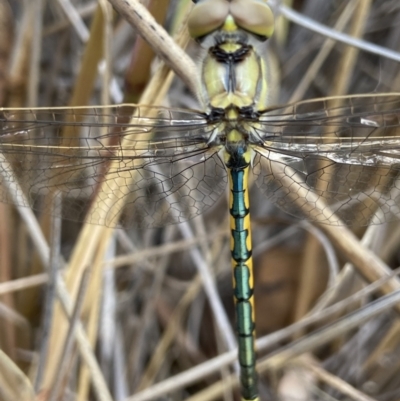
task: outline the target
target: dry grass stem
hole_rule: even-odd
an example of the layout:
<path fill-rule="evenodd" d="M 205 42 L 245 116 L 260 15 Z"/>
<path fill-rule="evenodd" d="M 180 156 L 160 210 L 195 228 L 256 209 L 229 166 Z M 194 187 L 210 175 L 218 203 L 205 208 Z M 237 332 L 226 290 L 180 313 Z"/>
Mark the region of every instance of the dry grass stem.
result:
<path fill-rule="evenodd" d="M 113 5 L 128 21 L 134 25 L 144 39 L 152 46 L 154 50 L 164 61 L 168 65 L 175 71 L 194 93 L 198 93 L 199 84 L 199 80 L 196 67 L 192 60 L 188 58 L 186 54 L 182 51 L 165 31 L 159 26 L 151 15 L 143 5 L 138 0 L 110 0 Z"/>

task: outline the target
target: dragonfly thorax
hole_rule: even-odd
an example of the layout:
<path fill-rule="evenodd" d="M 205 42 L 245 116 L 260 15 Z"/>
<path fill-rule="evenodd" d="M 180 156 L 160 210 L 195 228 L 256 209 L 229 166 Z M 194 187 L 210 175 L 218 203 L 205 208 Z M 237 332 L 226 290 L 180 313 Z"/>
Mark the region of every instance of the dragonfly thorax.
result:
<path fill-rule="evenodd" d="M 260 114 L 251 107 L 246 107 L 240 108 L 230 104 L 227 108 L 212 108 L 207 117 L 209 123 L 214 125 L 215 127 L 208 140 L 209 146 L 222 146 L 230 148 L 237 146 L 247 147 L 247 144 L 262 144 L 262 140 L 255 129 L 259 120 Z"/>
<path fill-rule="evenodd" d="M 249 34 L 241 30 L 229 33 L 219 31 L 211 35 L 212 45 L 204 55 L 201 64 L 202 92 L 202 100 L 209 112 L 215 109 L 228 109 L 234 107 L 245 110 L 251 114 L 266 107 L 267 95 L 267 84 L 265 78 L 267 73 L 265 60 L 261 56 L 260 48 L 254 43 L 256 39 Z"/>
<path fill-rule="evenodd" d="M 206 109 L 209 114 L 215 109 L 225 109 L 230 107 L 247 108 L 252 113 L 266 108 L 268 98 L 267 83 L 266 77 L 268 76 L 265 60 L 262 56 L 265 52 L 265 42 L 271 36 L 274 26 L 274 16 L 266 0 L 197 0 L 189 18 L 188 26 L 191 36 L 199 42 L 205 50 L 202 56 L 200 71 L 202 84 L 201 98 Z"/>

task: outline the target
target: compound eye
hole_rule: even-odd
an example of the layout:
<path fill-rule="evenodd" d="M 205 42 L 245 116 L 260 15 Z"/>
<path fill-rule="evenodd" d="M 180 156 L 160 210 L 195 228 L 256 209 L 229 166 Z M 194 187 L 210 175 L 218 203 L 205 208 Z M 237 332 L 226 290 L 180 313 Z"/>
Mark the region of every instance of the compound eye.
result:
<path fill-rule="evenodd" d="M 221 27 L 224 23 L 229 13 L 229 2 L 226 0 L 194 0 L 195 5 L 188 19 L 188 27 L 191 37 L 196 39 L 211 33 Z"/>
<path fill-rule="evenodd" d="M 259 36 L 268 38 L 273 34 L 274 28 L 274 16 L 272 10 L 267 4 L 267 0 L 233 0 L 230 4 L 230 13 L 239 27 Z"/>

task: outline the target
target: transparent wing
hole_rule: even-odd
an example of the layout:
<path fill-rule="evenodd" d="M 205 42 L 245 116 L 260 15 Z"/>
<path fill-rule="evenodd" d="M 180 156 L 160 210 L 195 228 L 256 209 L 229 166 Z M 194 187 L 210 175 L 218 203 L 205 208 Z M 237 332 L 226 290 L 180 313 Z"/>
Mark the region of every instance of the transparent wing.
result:
<path fill-rule="evenodd" d="M 287 212 L 293 215 L 304 217 L 304 212 L 309 217 L 322 220 L 330 224 L 352 224 L 363 225 L 382 222 L 400 218 L 400 183 L 399 179 L 400 163 L 400 94 L 375 94 L 369 95 L 319 99 L 301 102 L 284 107 L 267 110 L 262 114 L 259 125 L 254 125 L 255 135 L 261 139 L 261 145 L 255 147 L 257 155 L 254 162 L 254 171 L 257 176 L 257 184 L 269 198 Z M 333 215 L 341 218 L 332 222 Z"/>
<path fill-rule="evenodd" d="M 195 111 L 146 106 L 123 105 L 114 107 L 105 107 L 58 109 L 0 109 L 0 201 L 31 207 L 36 210 L 50 212 L 54 194 L 62 194 L 62 216 L 68 219 L 112 226 L 118 223 L 113 217 L 121 215 L 120 224 L 128 228 L 133 225 L 151 227 L 184 221 L 202 213 L 214 203 L 224 190 L 226 182 L 225 170 L 214 149 L 208 149 L 207 140 L 215 127 L 206 123 L 204 115 Z"/>

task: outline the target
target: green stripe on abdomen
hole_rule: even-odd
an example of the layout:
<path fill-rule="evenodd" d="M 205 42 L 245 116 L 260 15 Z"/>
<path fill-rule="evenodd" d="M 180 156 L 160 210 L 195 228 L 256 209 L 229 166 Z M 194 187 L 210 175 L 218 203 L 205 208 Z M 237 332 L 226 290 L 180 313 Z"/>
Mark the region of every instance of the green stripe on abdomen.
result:
<path fill-rule="evenodd" d="M 258 398 L 257 385 L 257 375 L 255 369 L 256 356 L 255 355 L 255 341 L 254 304 L 253 285 L 253 270 L 250 229 L 249 202 L 247 184 L 247 179 L 249 166 L 241 168 L 229 169 L 230 191 L 230 197 L 231 231 L 232 235 L 231 244 L 232 265 L 233 269 L 235 306 L 236 314 L 236 330 L 238 339 L 241 387 L 243 400 L 254 400 Z"/>

